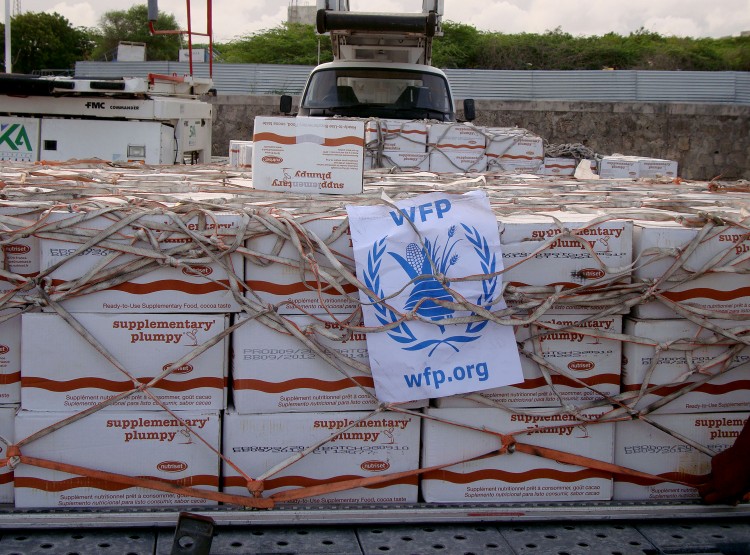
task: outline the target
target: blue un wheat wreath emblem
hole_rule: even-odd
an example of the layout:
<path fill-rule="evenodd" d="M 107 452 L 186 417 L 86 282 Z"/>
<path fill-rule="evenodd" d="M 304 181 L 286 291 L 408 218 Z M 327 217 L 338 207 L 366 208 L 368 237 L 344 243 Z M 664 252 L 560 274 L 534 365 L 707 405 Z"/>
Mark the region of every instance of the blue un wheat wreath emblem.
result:
<path fill-rule="evenodd" d="M 387 254 L 399 264 L 412 284 L 403 311 L 413 311 L 424 319 L 433 321 L 450 320 L 454 315 L 454 310 L 440 305 L 435 301 L 454 301 L 452 294 L 435 276 L 435 272 L 447 276 L 450 269 L 459 262 L 456 246 L 462 240 L 467 240 L 478 259 L 483 273 L 492 275 L 482 282 L 482 293 L 474 300 L 475 304 L 490 310 L 497 291 L 498 277 L 493 275 L 496 271 L 497 261 L 496 254 L 490 250 L 487 240 L 473 227 L 461 224 L 463 237 L 457 237 L 455 224 L 448 229 L 447 236 L 424 240 L 424 246 L 414 243 L 408 244 L 403 254 L 387 250 L 387 236 L 375 242 L 369 252 L 364 280 L 365 285 L 379 297 L 371 298 L 376 317 L 383 326 L 398 322 L 399 316 L 381 301 L 384 295 L 379 275 L 383 258 Z M 461 345 L 477 340 L 488 321 L 469 322 L 459 334 L 453 333 L 455 326 L 438 325 L 440 336 L 433 335 L 428 338 L 419 338 L 407 324 L 403 322 L 386 332 L 391 339 L 400 344 L 402 349 L 409 351 L 428 350 L 428 356 L 432 355 L 440 345 L 445 345 L 459 353 Z"/>

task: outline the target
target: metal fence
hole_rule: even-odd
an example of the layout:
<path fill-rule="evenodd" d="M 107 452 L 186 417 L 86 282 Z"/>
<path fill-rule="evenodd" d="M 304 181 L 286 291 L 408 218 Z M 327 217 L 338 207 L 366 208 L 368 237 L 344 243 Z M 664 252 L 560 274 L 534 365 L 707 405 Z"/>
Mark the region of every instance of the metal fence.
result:
<path fill-rule="evenodd" d="M 750 72 L 698 72 L 621 70 L 613 71 L 547 71 L 535 70 L 521 71 L 448 69 L 446 73 L 457 98 L 495 99 L 500 100 L 543 100 L 672 102 L 725 103 L 750 104 Z M 227 95 L 300 94 L 313 66 L 250 64 L 213 64 L 213 78 L 218 94 Z M 129 76 L 145 76 L 151 73 L 186 75 L 189 71 L 189 64 L 185 62 L 77 62 L 75 73 L 77 77 L 107 78 Z M 208 63 L 194 63 L 194 76 L 208 77 Z"/>

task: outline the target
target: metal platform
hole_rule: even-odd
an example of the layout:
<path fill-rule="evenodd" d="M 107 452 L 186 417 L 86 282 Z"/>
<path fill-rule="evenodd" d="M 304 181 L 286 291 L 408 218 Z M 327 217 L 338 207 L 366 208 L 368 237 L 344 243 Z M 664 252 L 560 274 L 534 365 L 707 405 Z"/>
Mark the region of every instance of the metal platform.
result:
<path fill-rule="evenodd" d="M 301 524 L 309 526 L 353 525 L 448 524 L 493 522 L 566 522 L 589 521 L 633 521 L 644 522 L 668 518 L 709 521 L 718 519 L 750 521 L 750 503 L 734 507 L 721 505 L 709 506 L 696 502 L 602 502 L 521 503 L 411 504 L 356 504 L 316 505 L 312 504 L 282 505 L 271 510 L 245 510 L 229 507 L 204 507 L 62 509 L 30 509 L 0 508 L 0 529 L 99 528 L 174 527 L 181 512 L 206 516 L 219 526 L 293 526 Z"/>
<path fill-rule="evenodd" d="M 188 542 L 180 544 L 180 552 L 189 555 L 384 555 L 446 554 L 455 555 L 671 555 L 705 554 L 746 555 L 750 552 L 750 520 L 745 518 L 710 521 L 678 520 L 609 522 L 454 524 L 441 524 L 373 526 L 264 526 L 218 527 L 212 539 L 210 551 L 195 549 Z M 78 530 L 4 530 L 0 536 L 0 555 L 174 555 L 175 539 L 174 528 L 93 529 L 82 528 Z"/>

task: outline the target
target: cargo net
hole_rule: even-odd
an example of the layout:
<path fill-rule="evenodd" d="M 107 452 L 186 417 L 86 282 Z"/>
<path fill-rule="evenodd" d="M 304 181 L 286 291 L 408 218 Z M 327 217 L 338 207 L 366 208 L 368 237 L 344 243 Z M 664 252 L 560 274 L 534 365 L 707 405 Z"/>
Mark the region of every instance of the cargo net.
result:
<path fill-rule="evenodd" d="M 110 493 L 134 488 L 199 501 L 262 509 L 300 500 L 336 499 L 339 492 L 450 477 L 471 462 L 495 460 L 496 471 L 482 471 L 484 477 L 513 485 L 513 474 L 502 469 L 518 452 L 563 464 L 547 474 L 564 485 L 572 480 L 568 475 L 624 479 L 640 484 L 673 484 L 696 487 L 707 472 L 676 471 L 657 475 L 579 453 L 537 445 L 529 439 L 546 433 L 566 436 L 614 423 L 637 421 L 673 439 L 675 453 L 694 449 L 710 458 L 716 450 L 658 421 L 653 412 L 704 386 L 726 387 L 724 377 L 741 366 L 747 371 L 748 307 L 726 310 L 718 302 L 708 307 L 680 299 L 674 290 L 705 278 L 740 277 L 747 284 L 750 190 L 746 183 L 681 183 L 653 180 L 629 181 L 525 180 L 495 175 L 472 178 L 367 174 L 364 194 L 350 197 L 287 195 L 252 190 L 248 175 L 215 165 L 189 169 L 105 164 L 95 161 L 56 165 L 5 165 L 0 175 L 0 241 L 2 245 L 0 325 L 42 311 L 53 313 L 118 373 L 120 385 L 87 408 L 56 413 L 58 420 L 14 440 L 3 436 L 5 466 L 16 470 L 16 487 L 37 487 L 23 467 L 57 471 L 44 487 L 65 491 L 97 485 Z M 278 309 L 295 304 L 290 298 L 271 303 L 255 287 L 254 268 L 278 266 L 321 300 L 331 293 L 359 306 L 361 290 L 374 295 L 357 277 L 351 257 L 331 247 L 347 233 L 344 205 L 388 203 L 431 191 L 460 194 L 480 187 L 486 191 L 498 220 L 553 211 L 587 217 L 585 225 L 573 228 L 550 215 L 553 232 L 533 243 L 525 257 L 506 261 L 504 272 L 498 272 L 508 309 L 478 306 L 456 296 L 433 303 L 470 312 L 463 320 L 436 321 L 422 317 L 417 309 L 398 313 L 390 325 L 377 328 L 361 325 L 361 308 L 345 313 L 314 314 L 302 305 L 294 307 L 310 321 L 302 326 Z M 266 468 L 249 471 L 238 455 L 243 448 L 221 452 L 219 439 L 207 437 L 192 414 L 164 401 L 160 395 L 176 373 L 250 323 L 298 342 L 300 351 L 320 359 L 372 407 L 326 428 L 321 438 L 276 449 L 278 458 Z M 545 386 L 553 400 L 541 414 L 478 391 L 464 397 L 469 406 L 494 407 L 479 423 L 450 418 L 449 413 L 378 402 L 368 363 L 332 346 L 366 334 L 384 333 L 414 319 L 434 325 L 488 321 L 528 331 L 518 342 L 519 353 L 538 368 L 537 386 Z M 69 303 L 118 288 L 134 292 L 134 299 L 149 291 L 140 279 L 167 268 L 197 279 L 191 292 L 224 292 L 234 315 L 230 325 L 164 367 L 136 368 L 110 351 L 98 330 L 83 326 L 84 314 L 67 308 Z M 218 475 L 164 480 L 144 470 L 130 474 L 108 459 L 106 449 L 83 461 L 62 450 L 36 451 L 34 445 L 139 396 L 151 403 L 150 411 L 180 436 L 222 462 L 224 484 L 240 485 L 241 494 L 220 486 Z M 360 431 L 375 419 L 391 430 L 406 416 L 484 437 L 471 457 L 456 457 L 460 450 L 444 444 L 439 462 L 394 471 L 381 461 L 368 461 L 376 472 L 301 479 L 294 466 L 322 451 L 334 452 L 347 432 Z M 617 353 L 628 344 L 645 349 L 645 377 L 637 383 L 608 394 L 598 381 L 578 377 L 576 365 L 561 365 L 546 355 L 545 342 L 585 338 L 587 345 L 607 342 Z M 672 225 L 689 234 L 680 245 L 648 247 L 626 264 L 610 268 L 583 232 L 613 222 Z M 530 285 L 502 278 L 508 273 L 560 245 L 562 240 L 581 245 L 577 252 L 591 260 L 591 274 L 552 285 Z M 648 305 L 658 305 L 692 326 L 690 331 L 666 338 L 594 324 Z M 53 246 L 60 257 L 37 271 L 22 258 L 31 239 Z M 657 380 L 658 366 L 665 356 L 681 358 L 685 370 L 665 382 Z M 60 277 L 59 269 L 94 252 L 97 260 L 72 277 Z M 727 237 L 724 248 L 694 263 L 693 254 L 719 235 Z M 113 424 L 128 433 L 144 425 L 144 412 L 139 417 Z M 328 234 L 315 234 L 312 223 L 341 218 Z M 565 395 L 570 388 L 590 393 L 586 402 L 573 403 Z M 648 278 L 636 278 L 639 269 L 659 262 L 660 272 Z M 24 360 L 19 374 L 4 375 L 6 387 L 22 379 L 25 391 Z M 568 307 L 585 316 L 575 321 L 561 314 Z M 513 425 L 499 426 L 491 415 L 503 414 Z M 237 215 L 232 226 L 221 224 L 224 213 Z M 746 285 L 734 289 L 735 297 L 750 297 Z M 329 412 L 318 419 L 335 421 L 337 412 Z M 252 444 L 254 435 L 247 433 L 243 446 Z M 747 393 L 747 380 L 735 382 Z"/>

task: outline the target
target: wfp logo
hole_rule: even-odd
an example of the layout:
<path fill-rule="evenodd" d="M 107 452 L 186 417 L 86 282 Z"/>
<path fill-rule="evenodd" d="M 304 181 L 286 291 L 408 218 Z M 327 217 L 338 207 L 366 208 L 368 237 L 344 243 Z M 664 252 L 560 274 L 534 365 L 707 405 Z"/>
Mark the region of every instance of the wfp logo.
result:
<path fill-rule="evenodd" d="M 404 305 L 404 310 L 412 312 L 426 320 L 437 322 L 452 319 L 456 310 L 443 306 L 440 302 L 454 303 L 455 299 L 449 289 L 450 282 L 447 276 L 448 271 L 459 262 L 459 254 L 455 253 L 457 244 L 464 239 L 469 242 L 473 252 L 479 262 L 483 274 L 495 274 L 497 266 L 497 255 L 490 250 L 487 240 L 473 227 L 461 223 L 462 237 L 457 236 L 455 224 L 448 229 L 447 236 L 424 240 L 423 246 L 413 242 L 408 244 L 403 254 L 393 251 L 387 251 L 387 236 L 374 243 L 369 253 L 364 278 L 365 285 L 379 297 L 371 298 L 376 317 L 382 325 L 392 325 L 400 320 L 400 316 L 379 300 L 385 297 L 380 281 L 380 272 L 383 258 L 386 253 L 397 262 L 408 278 L 411 289 Z M 439 346 L 445 345 L 460 353 L 460 345 L 476 341 L 488 320 L 467 323 L 461 335 L 446 335 L 446 323 L 436 325 L 440 332 L 440 337 L 419 338 L 405 321 L 387 331 L 387 335 L 405 350 L 410 351 L 428 350 L 428 357 L 432 355 Z M 473 302 L 490 311 L 497 290 L 498 280 L 497 276 L 492 275 L 481 282 L 483 291 Z"/>
<path fill-rule="evenodd" d="M 20 150 L 24 150 L 28 152 L 32 151 L 32 146 L 28 134 L 24 125 L 16 123 L 14 124 L 0 124 L 0 146 L 6 146 L 15 152 Z"/>

